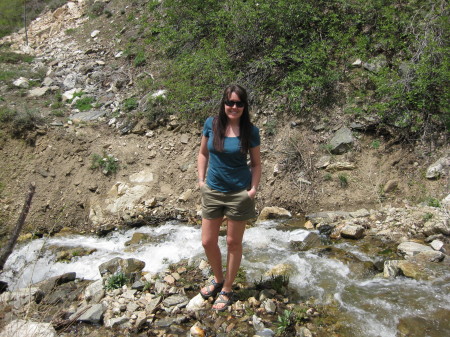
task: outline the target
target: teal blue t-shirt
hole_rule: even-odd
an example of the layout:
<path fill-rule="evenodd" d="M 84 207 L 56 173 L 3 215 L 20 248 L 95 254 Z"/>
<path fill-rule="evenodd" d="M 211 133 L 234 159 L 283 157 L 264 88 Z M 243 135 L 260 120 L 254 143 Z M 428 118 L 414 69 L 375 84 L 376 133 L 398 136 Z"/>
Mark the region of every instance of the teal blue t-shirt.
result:
<path fill-rule="evenodd" d="M 224 148 L 223 152 L 219 152 L 214 149 L 213 142 L 214 133 L 213 135 L 212 125 L 214 117 L 209 117 L 205 122 L 203 130 L 203 135 L 208 138 L 207 146 L 209 153 L 209 160 L 206 183 L 211 188 L 223 192 L 228 192 L 242 190 L 251 186 L 251 172 L 247 162 L 247 155 L 242 153 L 240 147 L 240 141 L 239 137 L 225 137 L 224 142 Z M 259 129 L 253 125 L 251 132 L 249 146 L 252 148 L 260 145 L 260 140 Z"/>

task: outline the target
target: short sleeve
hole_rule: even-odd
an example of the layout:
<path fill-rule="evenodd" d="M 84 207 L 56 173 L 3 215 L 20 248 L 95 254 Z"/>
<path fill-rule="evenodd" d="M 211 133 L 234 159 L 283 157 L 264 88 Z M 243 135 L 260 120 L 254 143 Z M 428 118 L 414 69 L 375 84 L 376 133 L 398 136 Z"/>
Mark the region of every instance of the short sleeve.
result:
<path fill-rule="evenodd" d="M 252 128 L 250 140 L 250 148 L 256 147 L 260 145 L 260 136 L 259 129 L 255 126 L 253 124 Z"/>
<path fill-rule="evenodd" d="M 205 121 L 202 133 L 202 135 L 209 138 L 211 136 L 212 130 L 212 123 L 213 117 L 210 117 Z"/>

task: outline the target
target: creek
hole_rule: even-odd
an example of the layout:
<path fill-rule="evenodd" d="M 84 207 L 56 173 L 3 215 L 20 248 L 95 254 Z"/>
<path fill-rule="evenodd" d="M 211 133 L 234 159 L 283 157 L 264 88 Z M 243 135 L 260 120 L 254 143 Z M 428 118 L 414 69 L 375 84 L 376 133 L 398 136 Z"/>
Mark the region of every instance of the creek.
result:
<path fill-rule="evenodd" d="M 407 336 L 428 336 L 433 337 L 450 335 L 450 285 L 449 278 L 430 281 L 418 281 L 402 277 L 390 280 L 378 277 L 374 277 L 374 273 L 361 272 L 360 268 L 353 268 L 352 262 L 333 257 L 316 250 L 297 251 L 292 248 L 290 241 L 302 241 L 310 232 L 302 228 L 286 229 L 274 221 L 268 221 L 246 230 L 244 237 L 244 256 L 242 264 L 249 280 L 260 280 L 269 269 L 281 264 L 288 265 L 291 270 L 290 286 L 297 291 L 302 302 L 312 297 L 321 303 L 337 303 L 341 309 L 342 317 L 342 324 L 346 326 L 347 336 L 388 337 L 397 337 L 400 324 L 417 324 L 417 334 Z M 67 272 L 76 272 L 78 278 L 99 279 L 98 265 L 115 257 L 128 258 L 136 258 L 146 262 L 144 271 L 155 273 L 166 269 L 168 265 L 184 259 L 197 258 L 204 255 L 200 239 L 200 228 L 174 222 L 169 222 L 157 227 L 142 227 L 125 231 L 116 231 L 104 237 L 73 235 L 69 236 L 37 239 L 17 247 L 7 262 L 1 279 L 9 283 L 10 289 L 17 289 L 38 281 Z M 333 244 L 333 248 L 359 259 L 354 264 L 379 263 L 382 259 L 381 255 L 367 253 L 357 241 L 340 241 Z M 96 248 L 95 252 L 87 256 L 79 256 L 66 263 L 55 261 L 56 255 L 50 246 Z M 136 250 L 124 245 L 136 232 L 149 234 L 153 238 L 152 242 L 141 244 Z M 223 251 L 225 250 L 225 237 L 221 236 L 219 241 Z"/>

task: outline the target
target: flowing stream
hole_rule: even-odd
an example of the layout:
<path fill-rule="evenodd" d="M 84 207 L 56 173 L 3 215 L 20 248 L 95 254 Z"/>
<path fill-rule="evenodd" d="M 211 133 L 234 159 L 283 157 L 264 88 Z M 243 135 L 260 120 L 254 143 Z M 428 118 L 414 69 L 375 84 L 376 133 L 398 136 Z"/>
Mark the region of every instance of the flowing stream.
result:
<path fill-rule="evenodd" d="M 290 249 L 289 241 L 302 241 L 309 233 L 304 229 L 285 230 L 277 229 L 278 223 L 270 221 L 247 230 L 244 236 L 244 256 L 242 264 L 248 274 L 249 280 L 258 280 L 271 268 L 280 264 L 290 265 L 293 270 L 290 282 L 304 300 L 313 297 L 321 303 L 338 302 L 342 310 L 344 319 L 343 324 L 348 326 L 348 336 L 387 337 L 397 337 L 397 324 L 402 320 L 431 322 L 432 330 L 428 336 L 450 336 L 450 278 L 424 282 L 403 278 L 389 280 L 370 276 L 365 278 L 354 273 L 348 264 L 311 251 L 301 252 Z M 18 247 L 9 258 L 1 279 L 7 281 L 11 289 L 19 288 L 41 280 L 67 272 L 76 272 L 78 278 L 93 279 L 101 278 L 97 266 L 115 257 L 135 258 L 145 261 L 146 265 L 143 271 L 158 272 L 163 270 L 170 264 L 186 259 L 204 256 L 200 238 L 200 229 L 175 222 L 169 222 L 158 227 L 143 227 L 122 232 L 117 231 L 104 238 L 89 236 L 74 236 L 39 239 Z M 55 254 L 47 246 L 81 247 L 98 249 L 92 255 L 76 257 L 69 263 L 55 262 Z M 148 233 L 155 239 L 152 243 L 143 244 L 136 250 L 131 251 L 125 244 L 135 232 Z M 362 261 L 376 262 L 379 257 L 368 256 L 355 245 L 348 243 L 339 243 L 334 246 L 357 256 Z M 220 246 L 225 249 L 225 237 L 220 237 Z"/>

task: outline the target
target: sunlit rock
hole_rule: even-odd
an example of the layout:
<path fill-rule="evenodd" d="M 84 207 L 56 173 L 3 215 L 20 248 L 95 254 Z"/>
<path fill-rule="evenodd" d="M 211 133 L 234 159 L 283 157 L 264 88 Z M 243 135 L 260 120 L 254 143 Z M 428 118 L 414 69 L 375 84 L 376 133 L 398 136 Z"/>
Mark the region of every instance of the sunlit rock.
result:
<path fill-rule="evenodd" d="M 271 219 L 287 219 L 292 217 L 291 213 L 287 210 L 283 208 L 279 207 L 265 207 L 260 213 L 259 218 L 258 216 L 257 222 L 258 222 Z"/>
<path fill-rule="evenodd" d="M 56 331 L 53 327 L 51 323 L 44 323 L 28 321 L 19 319 L 10 322 L 0 333 L 0 337 L 26 337 L 30 336 L 49 337 L 57 337 L 58 335 Z"/>

